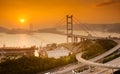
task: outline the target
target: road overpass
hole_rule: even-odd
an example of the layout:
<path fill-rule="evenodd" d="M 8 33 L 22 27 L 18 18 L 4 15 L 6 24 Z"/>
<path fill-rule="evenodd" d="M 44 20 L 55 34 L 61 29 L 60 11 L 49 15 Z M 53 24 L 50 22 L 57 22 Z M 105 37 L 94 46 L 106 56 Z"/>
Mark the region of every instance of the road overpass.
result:
<path fill-rule="evenodd" d="M 80 68 L 86 66 L 86 64 L 82 63 L 76 63 L 74 64 L 70 64 L 66 66 L 65 66 L 51 72 L 55 72 L 55 74 L 72 74 L 72 70 L 74 70 L 78 68 Z M 90 61 L 94 61 L 94 62 L 99 60 L 109 55 L 110 54 L 111 54 L 116 51 L 120 48 L 120 44 L 118 44 L 118 45 L 109 50 L 102 54 L 94 58 L 89 60 Z M 81 55 L 80 54 L 82 53 L 80 53 L 76 55 L 76 59 L 77 58 L 79 62 L 82 62 L 79 60 Z M 86 61 L 87 61 L 87 60 L 86 59 Z M 118 66 L 118 68 L 119 68 L 119 67 Z"/>
<path fill-rule="evenodd" d="M 110 50 L 99 56 L 94 58 L 95 59 L 86 60 L 82 58 L 81 57 L 82 53 L 80 53 L 76 55 L 76 59 L 80 62 L 86 64 L 86 65 L 95 66 L 106 68 L 115 69 L 120 69 L 120 65 L 117 65 L 105 64 L 93 62 L 94 61 L 96 61 L 105 57 L 111 54 L 119 49 L 120 49 L 120 44 L 119 44 Z"/>

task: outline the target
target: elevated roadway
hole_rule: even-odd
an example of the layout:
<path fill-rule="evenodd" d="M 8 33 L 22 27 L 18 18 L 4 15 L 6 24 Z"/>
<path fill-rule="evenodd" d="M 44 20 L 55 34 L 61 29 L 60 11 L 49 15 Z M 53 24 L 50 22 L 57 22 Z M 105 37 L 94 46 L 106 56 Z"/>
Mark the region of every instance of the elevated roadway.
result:
<path fill-rule="evenodd" d="M 85 66 L 87 65 L 83 63 L 73 63 L 75 64 L 70 64 L 66 66 L 59 68 L 56 70 L 51 71 L 56 73 L 54 74 L 72 74 L 72 70 L 74 70 L 78 68 L 80 68 Z M 118 45 L 106 52 L 94 58 L 89 60 L 90 61 L 94 61 L 94 62 L 99 60 L 109 55 L 110 54 L 111 54 L 116 51 L 120 48 L 120 44 L 118 44 Z M 80 54 L 77 54 L 76 57 L 78 60 L 80 62 L 79 57 L 80 59 Z M 118 68 L 119 68 L 119 67 L 118 66 Z"/>
<path fill-rule="evenodd" d="M 86 59 L 81 58 L 82 53 L 80 53 L 76 55 L 76 59 L 80 62 L 86 64 L 86 65 L 95 66 L 106 68 L 116 69 L 120 69 L 120 65 L 114 65 L 108 64 L 96 63 L 92 61 L 96 61 L 105 57 L 111 54 L 119 49 L 120 49 L 120 44 L 119 44 L 110 50 L 99 56 L 89 60 L 84 60 Z"/>

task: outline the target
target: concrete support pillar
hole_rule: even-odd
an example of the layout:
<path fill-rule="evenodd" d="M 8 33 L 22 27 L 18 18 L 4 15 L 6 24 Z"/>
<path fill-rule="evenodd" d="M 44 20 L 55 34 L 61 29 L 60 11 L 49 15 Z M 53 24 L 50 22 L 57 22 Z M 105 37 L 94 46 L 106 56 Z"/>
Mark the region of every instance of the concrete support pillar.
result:
<path fill-rule="evenodd" d="M 115 73 L 114 72 L 114 69 L 112 69 L 112 73 L 111 74 Z"/>
<path fill-rule="evenodd" d="M 79 40 L 78 42 L 78 37 L 76 37 L 76 41 L 78 44 Z"/>
<path fill-rule="evenodd" d="M 75 36 L 73 36 L 73 43 L 77 43 L 75 41 Z"/>
<path fill-rule="evenodd" d="M 85 41 L 83 40 L 85 39 L 81 37 L 81 42 Z"/>
<path fill-rule="evenodd" d="M 73 37 L 73 42 L 76 43 L 78 43 L 78 37 L 76 36 Z"/>

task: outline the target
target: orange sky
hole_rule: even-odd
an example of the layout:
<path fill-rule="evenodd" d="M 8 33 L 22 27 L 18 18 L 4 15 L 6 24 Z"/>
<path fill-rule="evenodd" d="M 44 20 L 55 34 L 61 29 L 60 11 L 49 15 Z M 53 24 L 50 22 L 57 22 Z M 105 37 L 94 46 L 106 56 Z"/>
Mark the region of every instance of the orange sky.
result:
<path fill-rule="evenodd" d="M 117 2 L 113 2 L 113 0 L 5 0 L 0 0 L 0 26 L 4 26 L 10 28 L 28 28 L 31 23 L 35 26 L 34 27 L 38 28 L 51 27 L 55 25 L 60 19 L 64 17 L 68 14 L 73 14 L 74 17 L 78 18 L 81 22 L 86 23 L 120 23 L 120 1 L 118 0 L 114 0 Z M 20 23 L 20 19 L 23 19 L 21 18 L 25 19 L 25 23 Z"/>

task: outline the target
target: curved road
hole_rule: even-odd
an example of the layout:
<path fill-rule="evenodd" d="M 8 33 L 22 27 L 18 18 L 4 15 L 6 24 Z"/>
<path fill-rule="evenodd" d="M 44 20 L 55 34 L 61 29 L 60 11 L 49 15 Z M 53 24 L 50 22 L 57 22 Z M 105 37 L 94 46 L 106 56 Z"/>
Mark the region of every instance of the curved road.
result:
<path fill-rule="evenodd" d="M 76 57 L 77 60 L 82 63 L 93 66 L 97 66 L 106 68 L 119 69 L 120 69 L 120 65 L 115 65 L 105 64 L 92 62 L 92 61 L 96 61 L 105 57 L 111 54 L 116 51 L 120 48 L 120 44 L 119 44 L 110 50 L 99 56 L 94 58 L 95 59 L 90 59 L 89 61 L 82 58 L 81 57 L 82 53 L 77 54 Z"/>
<path fill-rule="evenodd" d="M 86 65 L 87 64 L 77 63 L 79 64 L 75 63 L 77 64 L 70 64 L 69 66 L 65 66 L 56 70 L 55 70 L 51 72 L 55 72 L 55 74 L 72 74 L 72 70 L 74 70 L 74 69 L 82 67 Z M 104 53 L 94 58 L 89 60 L 90 61 L 94 61 L 94 62 L 99 60 L 114 52 L 118 50 L 120 48 L 120 44 L 118 44 L 118 45 L 108 51 L 107 51 Z M 80 55 L 78 53 L 76 56 L 76 59 L 78 55 L 78 61 L 80 57 Z"/>

